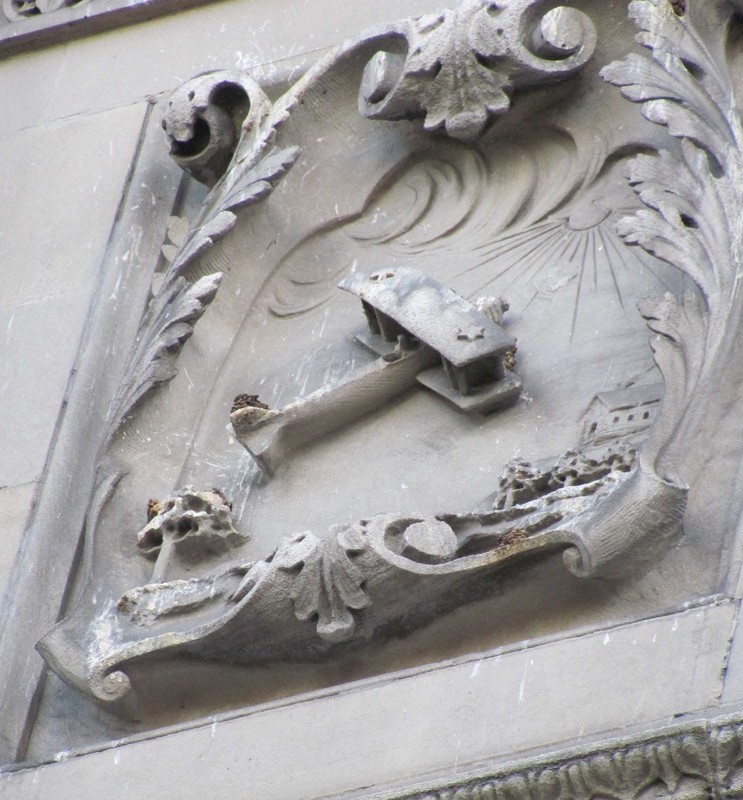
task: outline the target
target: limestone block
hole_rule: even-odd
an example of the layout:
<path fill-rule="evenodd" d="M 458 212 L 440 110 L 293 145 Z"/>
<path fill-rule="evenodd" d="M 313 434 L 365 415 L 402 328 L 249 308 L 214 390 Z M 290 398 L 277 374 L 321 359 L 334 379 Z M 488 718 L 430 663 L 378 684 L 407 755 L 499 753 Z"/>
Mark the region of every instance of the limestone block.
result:
<path fill-rule="evenodd" d="M 0 599 L 4 595 L 10 574 L 21 540 L 37 484 L 32 482 L 24 485 L 0 488 L 0 506 L 3 510 L 4 525 L 0 540 Z"/>
<path fill-rule="evenodd" d="M 96 263 L 105 247 L 138 139 L 145 106 L 137 105 L 41 127 L 0 138 L 0 183 L 7 200 L 0 221 L 0 239 L 3 255 L 3 296 L 0 305 L 0 357 L 4 375 L 0 390 L 0 440 L 3 444 L 0 457 L 0 486 L 15 486 L 37 480 L 41 474 L 83 328 L 91 292 L 96 281 Z"/>

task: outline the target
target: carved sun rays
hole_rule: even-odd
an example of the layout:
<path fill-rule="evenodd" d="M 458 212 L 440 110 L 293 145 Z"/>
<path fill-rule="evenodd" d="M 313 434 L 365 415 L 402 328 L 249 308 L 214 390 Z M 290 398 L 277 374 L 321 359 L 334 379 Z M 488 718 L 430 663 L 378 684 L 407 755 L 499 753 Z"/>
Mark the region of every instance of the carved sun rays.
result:
<path fill-rule="evenodd" d="M 453 276 L 461 292 L 473 297 L 496 292 L 517 304 L 515 309 L 524 312 L 540 297 L 549 297 L 565 290 L 573 294 L 570 339 L 575 336 L 582 308 L 592 294 L 599 292 L 608 293 L 625 313 L 634 307 L 638 277 L 642 275 L 661 290 L 677 292 L 679 279 L 662 264 L 638 248 L 627 247 L 615 231 L 616 222 L 627 210 L 610 211 L 594 203 L 570 215 L 555 216 L 528 227 L 510 231 L 473 248 L 474 261 Z"/>
<path fill-rule="evenodd" d="M 386 264 L 414 266 L 472 300 L 491 293 L 507 298 L 513 313 L 535 313 L 535 306 L 559 304 L 559 321 L 553 320 L 553 329 L 568 345 L 595 332 L 595 319 L 612 318 L 621 329 L 625 317 L 637 317 L 636 303 L 642 296 L 682 290 L 682 280 L 674 270 L 640 248 L 627 245 L 614 230 L 619 219 L 637 209 L 637 202 L 621 174 L 636 146 L 612 150 L 600 136 L 580 143 L 565 131 L 552 127 L 534 131 L 522 142 L 503 141 L 487 155 L 469 147 L 439 147 L 435 156 L 403 165 L 394 178 L 388 175 L 358 217 L 335 221 L 314 232 L 289 253 L 275 271 L 268 288 L 268 310 L 277 317 L 292 317 L 311 312 L 335 298 L 337 283 L 345 274 Z"/>

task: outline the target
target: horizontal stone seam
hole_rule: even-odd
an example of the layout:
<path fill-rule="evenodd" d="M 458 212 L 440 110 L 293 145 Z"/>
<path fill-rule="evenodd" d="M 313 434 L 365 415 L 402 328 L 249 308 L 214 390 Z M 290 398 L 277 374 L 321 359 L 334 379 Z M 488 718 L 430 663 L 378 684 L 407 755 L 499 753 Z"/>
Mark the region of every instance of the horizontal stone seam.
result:
<path fill-rule="evenodd" d="M 743 708 L 730 715 L 701 718 L 651 729 L 629 737 L 615 737 L 584 746 L 563 748 L 545 757 L 537 756 L 507 763 L 453 780 L 420 782 L 407 788 L 377 793 L 348 793 L 342 796 L 378 800 L 587 800 L 611 797 L 632 800 L 651 787 L 655 788 L 654 797 L 714 798 L 718 800 L 743 796 Z"/>

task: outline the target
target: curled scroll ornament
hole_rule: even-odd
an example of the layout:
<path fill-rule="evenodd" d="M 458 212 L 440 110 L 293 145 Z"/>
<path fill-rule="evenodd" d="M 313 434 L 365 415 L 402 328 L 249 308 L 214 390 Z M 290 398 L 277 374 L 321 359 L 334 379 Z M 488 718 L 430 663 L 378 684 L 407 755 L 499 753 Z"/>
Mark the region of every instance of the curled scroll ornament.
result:
<path fill-rule="evenodd" d="M 401 54 L 396 48 L 377 52 L 365 68 L 359 100 L 360 111 L 371 119 L 402 119 L 424 115 L 425 130 L 445 129 L 450 136 L 465 141 L 477 140 L 490 119 L 506 113 L 511 104 L 511 95 L 515 90 L 566 78 L 579 71 L 593 54 L 596 40 L 596 31 L 589 17 L 575 8 L 557 7 L 540 16 L 541 0 L 520 0 L 513 2 L 498 0 L 468 0 L 458 8 L 412 21 L 404 34 L 405 50 Z"/>

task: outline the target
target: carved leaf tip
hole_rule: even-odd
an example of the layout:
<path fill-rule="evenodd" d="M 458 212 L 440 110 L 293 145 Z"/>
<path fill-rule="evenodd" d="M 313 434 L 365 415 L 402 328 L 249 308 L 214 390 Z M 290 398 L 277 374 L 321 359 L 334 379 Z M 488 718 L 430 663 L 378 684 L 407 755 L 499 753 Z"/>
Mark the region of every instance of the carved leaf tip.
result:
<path fill-rule="evenodd" d="M 371 601 L 364 588 L 364 576 L 360 568 L 352 561 L 351 556 L 359 555 L 365 549 L 366 545 L 360 532 L 350 526 L 335 526 L 323 541 L 309 533 L 301 534 L 286 542 L 276 555 L 274 562 L 279 569 L 299 571 L 295 578 L 291 593 L 295 616 L 301 621 L 315 620 L 317 634 L 326 641 L 333 643 L 343 642 L 352 637 L 357 624 L 351 610 L 360 610 L 369 606 Z"/>
<path fill-rule="evenodd" d="M 178 251 L 174 252 L 169 273 L 170 280 L 175 279 L 189 265 L 205 252 L 234 227 L 237 217 L 229 211 L 223 211 L 210 218 L 194 231 Z"/>
<path fill-rule="evenodd" d="M 196 281 L 191 287 L 189 291 L 201 307 L 208 305 L 214 298 L 218 290 L 220 284 L 224 273 L 218 272 L 203 277 Z"/>
<path fill-rule="evenodd" d="M 168 274 L 171 281 L 184 272 L 186 268 L 228 233 L 236 225 L 237 217 L 234 212 L 265 199 L 272 191 L 278 182 L 292 167 L 301 152 L 300 147 L 291 147 L 270 150 L 251 165 L 242 163 L 237 164 L 214 191 L 218 193 L 207 215 L 194 228 L 177 252 L 169 250 L 172 261 Z"/>
<path fill-rule="evenodd" d="M 255 163 L 253 167 L 238 175 L 227 190 L 224 199 L 220 202 L 219 207 L 222 213 L 239 209 L 264 199 L 273 189 L 278 182 L 289 170 L 293 166 L 301 152 L 301 147 L 291 146 L 282 149 L 272 148 Z"/>

